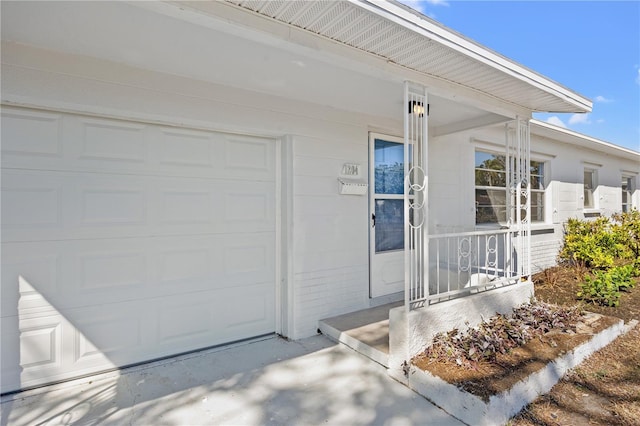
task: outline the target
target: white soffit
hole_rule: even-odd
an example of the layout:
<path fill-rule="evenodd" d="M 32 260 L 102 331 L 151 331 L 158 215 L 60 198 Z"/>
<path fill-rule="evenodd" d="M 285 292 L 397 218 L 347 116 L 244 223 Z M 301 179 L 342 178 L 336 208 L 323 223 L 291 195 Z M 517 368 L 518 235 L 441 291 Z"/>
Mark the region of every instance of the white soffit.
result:
<path fill-rule="evenodd" d="M 391 62 L 424 74 L 459 84 L 535 112 L 589 112 L 593 106 L 590 100 L 444 27 L 430 19 L 401 4 L 391 1 L 355 0 L 329 1 L 251 0 L 226 0 L 231 3 L 243 8 L 383 58 Z"/>

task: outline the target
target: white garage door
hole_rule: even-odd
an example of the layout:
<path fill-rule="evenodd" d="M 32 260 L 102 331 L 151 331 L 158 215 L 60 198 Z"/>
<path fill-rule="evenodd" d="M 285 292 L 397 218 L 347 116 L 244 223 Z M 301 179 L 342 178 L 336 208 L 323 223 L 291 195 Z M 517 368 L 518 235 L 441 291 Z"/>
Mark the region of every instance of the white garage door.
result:
<path fill-rule="evenodd" d="M 2 108 L 2 222 L 1 329 L 2 393 L 241 339 L 275 331 L 275 147 L 274 140 L 25 109 Z"/>

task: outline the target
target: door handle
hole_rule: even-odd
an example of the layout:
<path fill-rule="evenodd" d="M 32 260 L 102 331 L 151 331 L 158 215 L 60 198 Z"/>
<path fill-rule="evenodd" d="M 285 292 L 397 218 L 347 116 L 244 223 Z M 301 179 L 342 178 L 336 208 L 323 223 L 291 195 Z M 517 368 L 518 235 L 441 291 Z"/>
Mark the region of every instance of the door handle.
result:
<path fill-rule="evenodd" d="M 372 213 L 371 216 L 372 224 L 372 228 L 376 227 L 375 226 L 375 221 L 376 219 L 375 214 Z"/>

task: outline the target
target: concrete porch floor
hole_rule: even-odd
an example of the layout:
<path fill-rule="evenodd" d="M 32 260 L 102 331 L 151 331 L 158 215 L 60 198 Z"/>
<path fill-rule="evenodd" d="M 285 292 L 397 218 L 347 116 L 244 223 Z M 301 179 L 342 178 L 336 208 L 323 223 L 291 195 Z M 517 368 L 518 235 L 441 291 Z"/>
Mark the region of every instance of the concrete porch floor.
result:
<path fill-rule="evenodd" d="M 384 366 L 388 368 L 389 350 L 389 310 L 402 305 L 405 302 L 399 301 L 378 306 L 325 319 L 319 321 L 319 328 L 322 333 L 333 340 L 344 344 Z"/>
<path fill-rule="evenodd" d="M 2 397 L 0 401 L 1 425 L 103 424 L 108 425 L 311 425 L 463 425 L 459 421 L 390 377 L 384 368 L 343 345 L 337 345 L 322 335 L 298 341 L 289 341 L 276 337 L 198 352 L 119 371 Z"/>

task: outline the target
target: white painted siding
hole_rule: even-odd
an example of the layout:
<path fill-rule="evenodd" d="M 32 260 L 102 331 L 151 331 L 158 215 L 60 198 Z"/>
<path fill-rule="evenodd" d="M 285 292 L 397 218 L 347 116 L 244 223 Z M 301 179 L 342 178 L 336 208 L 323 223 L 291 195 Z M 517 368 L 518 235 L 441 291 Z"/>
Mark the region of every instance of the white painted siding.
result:
<path fill-rule="evenodd" d="M 544 154 L 553 158 L 547 160 L 548 170 L 548 187 L 551 215 L 546 221 L 547 225 L 555 224 L 555 226 L 541 226 L 542 228 L 553 229 L 555 233 L 545 233 L 532 236 L 532 266 L 534 271 L 554 265 L 563 240 L 563 224 L 570 218 L 585 218 L 585 214 L 593 213 L 608 216 L 621 210 L 621 180 L 624 170 L 635 173 L 636 186 L 633 196 L 633 207 L 640 208 L 637 180 L 640 172 L 640 163 L 626 155 L 617 156 L 613 153 L 603 153 L 555 140 L 551 140 L 532 134 L 532 151 Z M 594 194 L 595 208 L 588 210 L 584 209 L 583 190 L 583 172 L 585 168 L 595 169 L 597 176 L 597 187 Z"/>
<path fill-rule="evenodd" d="M 531 143 L 532 159 L 545 162 L 546 195 L 545 222 L 532 224 L 532 267 L 535 272 L 554 265 L 563 240 L 563 223 L 570 218 L 584 218 L 586 214 L 595 213 L 605 216 L 621 211 L 621 176 L 633 174 L 635 184 L 632 198 L 634 207 L 640 208 L 640 192 L 638 188 L 640 164 L 628 155 L 617 156 L 612 153 L 604 153 L 584 148 L 557 140 L 552 140 L 532 134 Z M 474 186 L 474 151 L 478 149 L 494 151 L 500 153 L 504 151 L 504 126 L 494 126 L 489 128 L 467 131 L 434 138 L 429 141 L 430 167 L 430 219 L 432 232 L 459 231 L 475 229 Z M 596 200 L 594 209 L 587 210 L 583 209 L 583 171 L 585 167 L 595 169 L 597 174 L 597 187 L 594 195 Z"/>
<path fill-rule="evenodd" d="M 552 194 L 552 216 L 551 221 L 554 223 L 564 223 L 569 218 L 579 217 L 583 215 L 582 205 L 583 187 L 581 182 L 565 182 L 558 180 L 552 180 L 548 186 Z"/>
<path fill-rule="evenodd" d="M 294 204 L 293 220 L 294 236 L 293 248 L 296 258 L 294 269 L 295 290 L 294 311 L 297 319 L 294 334 L 304 336 L 314 333 L 317 328 L 317 319 L 351 311 L 356 307 L 360 309 L 368 306 L 369 277 L 368 272 L 368 208 L 366 196 L 339 195 L 337 178 L 345 162 L 361 164 L 360 178 L 366 178 L 368 158 L 368 134 L 364 126 L 350 134 L 331 139 L 299 136 L 294 137 L 294 176 L 293 180 Z"/>
<path fill-rule="evenodd" d="M 558 252 L 562 245 L 562 239 L 563 235 L 561 226 L 557 226 L 543 231 L 545 232 L 540 234 L 533 232 L 531 239 L 532 272 L 535 273 L 556 265 Z"/>

